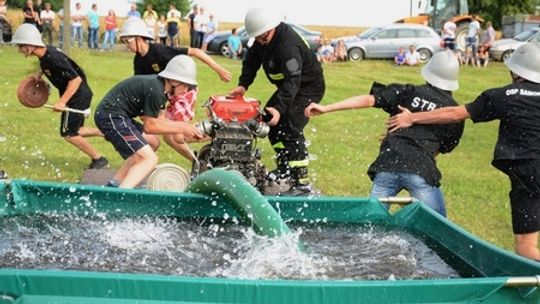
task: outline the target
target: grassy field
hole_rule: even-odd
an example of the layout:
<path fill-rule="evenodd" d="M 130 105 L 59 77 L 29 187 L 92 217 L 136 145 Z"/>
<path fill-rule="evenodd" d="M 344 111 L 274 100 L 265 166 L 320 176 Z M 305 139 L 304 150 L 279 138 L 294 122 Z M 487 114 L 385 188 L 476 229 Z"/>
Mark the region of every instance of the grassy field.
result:
<path fill-rule="evenodd" d="M 24 178 L 65 182 L 77 182 L 89 161 L 84 155 L 62 140 L 58 135 L 59 115 L 45 108 L 31 109 L 23 107 L 16 99 L 16 87 L 21 78 L 39 69 L 36 57 L 25 58 L 10 46 L 1 46 L 0 51 L 0 97 L 0 167 L 8 172 L 11 178 Z M 437 157 L 443 176 L 442 182 L 447 204 L 449 219 L 481 238 L 507 249 L 511 249 L 513 241 L 507 195 L 509 188 L 507 178 L 490 166 L 498 124 L 492 123 L 473 125 L 468 120 L 462 142 L 452 153 Z M 378 153 L 379 139 L 385 128 L 386 114 L 378 108 L 334 113 L 313 119 L 306 129 L 306 136 L 310 143 L 309 149 L 312 157 L 311 179 L 326 195 L 353 196 L 367 196 L 371 183 L 365 172 Z M 422 84 L 419 67 L 393 67 L 389 61 L 364 61 L 357 63 L 336 63 L 323 66 L 328 90 L 322 103 L 332 103 L 354 95 L 367 93 L 373 81 Z M 132 75 L 132 65 L 133 55 L 124 51 L 112 53 L 91 52 L 84 50 L 73 50 L 71 56 L 86 70 L 91 87 L 94 91 L 93 108 L 97 105 L 104 94 L 119 81 Z M 487 88 L 500 86 L 509 82 L 509 76 L 504 64 L 494 63 L 487 69 L 464 67 L 460 73 L 460 90 L 454 95 L 461 104 L 470 101 Z M 235 86 L 242 64 L 216 55 L 215 59 L 233 73 L 233 83 L 223 83 L 209 68 L 198 62 L 200 92 L 198 104 L 202 104 L 210 95 L 225 95 Z M 261 74 L 248 92 L 248 96 L 257 98 L 264 102 L 272 93 L 274 89 Z M 96 137 L 90 141 L 110 159 L 113 168 L 119 166 L 121 159 L 110 144 Z M 188 164 L 164 144 L 158 152 L 161 162 L 174 162 L 187 168 Z M 259 145 L 263 151 L 263 161 L 269 168 L 273 168 L 272 151 L 266 140 L 260 140 Z M 48 103 L 55 103 L 58 94 L 55 89 Z M 204 116 L 204 109 L 197 109 L 197 120 Z M 88 125 L 93 125 L 93 119 L 88 119 Z"/>

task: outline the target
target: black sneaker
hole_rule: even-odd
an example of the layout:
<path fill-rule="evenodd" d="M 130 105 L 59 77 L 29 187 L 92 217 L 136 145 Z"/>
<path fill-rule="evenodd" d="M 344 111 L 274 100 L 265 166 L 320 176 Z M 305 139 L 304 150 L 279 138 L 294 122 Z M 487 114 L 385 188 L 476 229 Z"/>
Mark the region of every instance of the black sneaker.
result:
<path fill-rule="evenodd" d="M 320 193 L 321 192 L 313 188 L 311 184 L 298 184 L 294 186 L 291 186 L 289 190 L 280 193 L 279 195 L 282 196 L 302 196 L 319 195 Z"/>
<path fill-rule="evenodd" d="M 89 166 L 88 165 L 88 169 L 100 169 L 106 167 L 108 164 L 108 160 L 104 157 L 103 156 L 99 158 L 92 160 Z"/>

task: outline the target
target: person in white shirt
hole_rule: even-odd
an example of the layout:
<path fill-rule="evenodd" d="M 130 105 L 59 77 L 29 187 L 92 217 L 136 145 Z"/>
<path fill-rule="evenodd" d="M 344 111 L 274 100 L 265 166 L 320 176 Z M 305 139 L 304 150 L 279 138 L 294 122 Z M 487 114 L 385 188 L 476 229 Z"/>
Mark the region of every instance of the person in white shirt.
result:
<path fill-rule="evenodd" d="M 204 7 L 200 7 L 199 10 L 199 14 L 195 16 L 194 23 L 195 29 L 197 36 L 197 42 L 196 46 L 197 48 L 201 48 L 204 40 L 204 36 L 206 32 L 208 22 L 209 22 L 208 16 L 206 15 Z"/>
<path fill-rule="evenodd" d="M 78 41 L 78 45 L 80 49 L 83 45 L 82 28 L 83 25 L 82 22 L 85 18 L 85 14 L 82 9 L 81 3 L 77 2 L 76 4 L 76 8 L 71 15 L 72 22 L 71 24 L 72 32 L 72 36 L 71 38 L 72 42 L 72 46 L 74 46 L 76 40 Z"/>
<path fill-rule="evenodd" d="M 416 50 L 416 46 L 414 45 L 410 45 L 409 50 L 406 54 L 405 57 L 406 58 L 405 61 L 406 65 L 413 66 L 420 64 L 420 55 Z"/>
<path fill-rule="evenodd" d="M 40 16 L 40 17 L 42 24 L 42 34 L 43 38 L 46 38 L 48 42 L 48 45 L 53 45 L 53 22 L 55 18 L 55 13 L 51 9 L 51 3 L 47 2 L 46 4 L 45 2 L 45 9 L 41 11 Z"/>
<path fill-rule="evenodd" d="M 444 46 L 444 47 L 453 51 L 455 50 L 455 32 L 457 28 L 456 24 L 451 20 L 450 19 L 444 23 L 442 31 L 442 35 Z"/>
<path fill-rule="evenodd" d="M 216 33 L 218 29 L 218 23 L 219 22 L 215 21 L 214 17 L 211 13 L 209 16 L 209 20 L 207 24 L 206 31 L 201 49 L 202 51 L 206 51 L 207 49 L 208 43 L 214 39 L 216 35 Z"/>
<path fill-rule="evenodd" d="M 475 14 L 471 14 L 472 18 L 472 20 L 469 26 L 468 32 L 465 39 L 466 41 L 466 46 L 464 47 L 471 47 L 472 49 L 473 54 L 476 54 L 478 45 L 478 37 L 480 30 L 480 24 L 477 19 L 477 15 Z"/>

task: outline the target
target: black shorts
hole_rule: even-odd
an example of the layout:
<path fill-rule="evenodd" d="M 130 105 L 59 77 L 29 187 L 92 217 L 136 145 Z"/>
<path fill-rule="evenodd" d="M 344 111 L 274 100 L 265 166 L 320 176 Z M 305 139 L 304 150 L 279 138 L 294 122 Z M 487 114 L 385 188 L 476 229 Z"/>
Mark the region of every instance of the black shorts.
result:
<path fill-rule="evenodd" d="M 96 125 L 104 135 L 105 139 L 111 143 L 119 154 L 121 155 L 123 159 L 127 159 L 148 144 L 143 136 L 143 125 L 129 117 L 118 114 L 114 114 L 99 112 L 97 112 L 94 118 Z"/>
<path fill-rule="evenodd" d="M 540 160 L 520 160 L 518 161 L 511 161 L 495 164 L 499 169 L 508 175 L 511 182 L 511 190 L 509 194 L 511 206 L 513 230 L 514 234 L 521 234 L 532 233 L 540 231 Z"/>
<path fill-rule="evenodd" d="M 61 116 L 60 131 L 60 135 L 63 137 L 70 136 L 68 137 L 79 136 L 79 130 L 84 124 L 85 119 L 83 114 L 68 112 L 62 112 Z M 69 101 L 66 106 L 73 109 L 84 110 L 89 109 L 93 95 L 91 91 L 81 88 Z"/>

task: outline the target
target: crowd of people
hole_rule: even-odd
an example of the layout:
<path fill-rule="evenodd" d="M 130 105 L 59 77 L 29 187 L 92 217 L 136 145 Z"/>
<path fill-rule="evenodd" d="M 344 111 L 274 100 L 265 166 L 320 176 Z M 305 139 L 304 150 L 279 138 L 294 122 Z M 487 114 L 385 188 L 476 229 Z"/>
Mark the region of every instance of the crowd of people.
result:
<path fill-rule="evenodd" d="M 470 65 L 475 67 L 484 68 L 488 66 L 489 58 L 489 49 L 496 38 L 496 34 L 491 22 L 487 20 L 484 31 L 482 30 L 477 15 L 473 14 L 472 17 L 472 21 L 469 26 L 465 39 L 465 49 L 459 49 L 456 45 L 456 35 L 457 25 L 452 20 L 448 20 L 443 24 L 442 31 L 442 46 L 445 48 L 453 51 L 462 65 Z"/>
<path fill-rule="evenodd" d="M 141 15 L 136 3 L 132 3 L 125 19 L 138 18 L 144 21 L 155 43 L 159 43 L 177 47 L 183 44 L 206 51 L 208 43 L 214 38 L 218 28 L 218 23 L 213 14 L 207 14 L 204 8 L 194 5 L 189 15 L 184 17 L 172 2 L 169 6 L 168 11 L 159 13 L 155 11 L 152 4 L 148 4 Z M 104 26 L 100 23 L 100 17 L 97 12 L 98 8 L 95 3 L 88 8 L 83 7 L 83 2 L 75 2 L 75 8 L 71 10 L 69 23 L 71 36 L 70 40 L 72 46 L 81 48 L 86 46 L 90 49 L 113 50 L 118 40 L 118 33 L 122 20 L 117 17 L 117 13 L 112 9 L 108 10 L 107 15 L 103 18 Z M 42 4 L 42 0 L 28 0 L 22 10 L 24 18 L 23 22 L 35 25 L 38 29 L 47 45 L 63 47 L 64 12 L 62 8 L 54 12 L 50 2 Z M 181 39 L 180 26 L 185 19 L 189 28 L 190 41 L 182 43 Z M 0 0 L 0 18 L 7 18 L 7 6 L 5 0 Z M 87 36 L 86 42 L 84 41 L 85 32 Z"/>
<path fill-rule="evenodd" d="M 458 145 L 464 129 L 464 120 L 469 118 L 476 122 L 500 120 L 501 124 L 492 164 L 508 176 L 511 184 L 510 201 L 516 252 L 525 257 L 539 261 L 538 236 L 540 229 L 540 168 L 539 126 L 540 100 L 540 44 L 531 43 L 520 46 L 506 63 L 511 75 L 511 84 L 483 92 L 471 103 L 459 105 L 451 94 L 459 88 L 458 78 L 460 63 L 455 53 L 455 37 L 445 36 L 444 40 L 448 50 L 435 54 L 421 70 L 425 85 L 373 83 L 370 94 L 355 96 L 336 103 L 320 106 L 326 87 L 319 54 L 310 49 L 292 27 L 260 7 L 248 10 L 245 19 L 246 33 L 254 42 L 243 56 L 242 69 L 237 85 L 228 93 L 233 96 L 244 95 L 254 82 L 261 67 L 267 78 L 276 88 L 264 107 L 264 118 L 270 127 L 269 140 L 275 152 L 276 166 L 266 177 L 271 181 L 288 183 L 290 187 L 286 195 L 310 194 L 313 190 L 308 175 L 309 160 L 304 131 L 311 117 L 332 111 L 377 107 L 390 114 L 388 133 L 382 141 L 379 154 L 367 172 L 373 182 L 371 195 L 375 197 L 393 196 L 404 189 L 441 215 L 446 217 L 446 207 L 440 186 L 441 174 L 435 160 L 438 153 L 449 153 Z M 158 39 L 142 16 L 130 18 L 123 26 L 120 39 L 134 55 L 134 75 L 111 88 L 98 105 L 94 117 L 97 128 L 84 128 L 84 115 L 65 111 L 67 107 L 82 110 L 89 108 L 92 93 L 83 69 L 70 58 L 52 46 L 46 46 L 36 24 L 23 24 L 16 30 L 12 41 L 25 56 L 37 56 L 41 69 L 33 76 L 40 79 L 44 74 L 59 91 L 59 99 L 52 108 L 62 114 L 60 135 L 92 159 L 88 168 L 104 168 L 109 162 L 85 140 L 86 136 L 101 136 L 111 143 L 125 161 L 108 185 L 112 187 L 135 188 L 158 164 L 157 151 L 161 137 L 179 153 L 191 160 L 192 155 L 186 152 L 186 143 L 203 139 L 203 135 L 191 123 L 198 84 L 194 57 L 211 67 L 223 82 L 231 81 L 231 73 L 222 67 L 198 47 L 181 48 L 150 42 Z M 466 44 L 476 53 L 479 26 L 472 25 Z M 412 45 L 407 53 L 400 49 L 400 61 L 414 66 L 415 49 Z M 193 40 L 203 44 L 195 26 Z"/>

